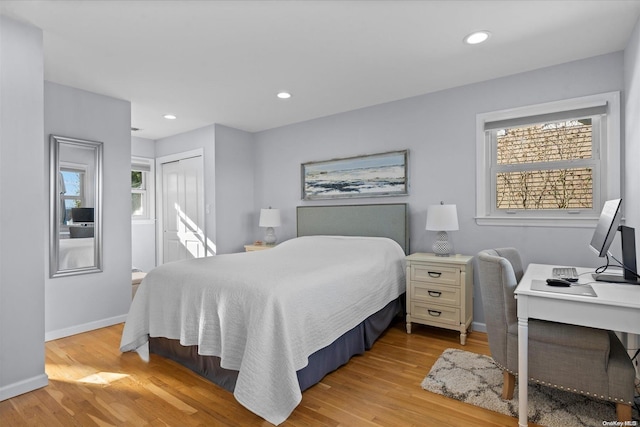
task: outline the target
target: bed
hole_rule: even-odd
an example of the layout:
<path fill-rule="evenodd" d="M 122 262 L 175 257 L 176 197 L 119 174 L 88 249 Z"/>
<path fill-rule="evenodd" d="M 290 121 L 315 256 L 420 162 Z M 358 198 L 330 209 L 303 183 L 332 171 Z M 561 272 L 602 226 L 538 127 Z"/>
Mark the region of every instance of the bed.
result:
<path fill-rule="evenodd" d="M 59 270 L 64 270 L 87 267 L 95 265 L 94 258 L 94 238 L 90 237 L 82 237 L 84 238 L 62 239 L 59 240 Z"/>
<path fill-rule="evenodd" d="M 275 425 L 282 423 L 300 402 L 304 390 L 321 380 L 323 376 L 347 362 L 352 355 L 364 353 L 402 310 L 402 297 L 405 287 L 404 255 L 408 248 L 406 204 L 375 205 L 298 207 L 297 212 L 298 237 L 282 243 L 270 250 L 217 256 L 165 264 L 149 272 L 138 289 L 125 324 L 121 344 L 121 351 L 137 351 L 146 359 L 149 351 L 175 360 L 230 391 L 243 406 Z"/>

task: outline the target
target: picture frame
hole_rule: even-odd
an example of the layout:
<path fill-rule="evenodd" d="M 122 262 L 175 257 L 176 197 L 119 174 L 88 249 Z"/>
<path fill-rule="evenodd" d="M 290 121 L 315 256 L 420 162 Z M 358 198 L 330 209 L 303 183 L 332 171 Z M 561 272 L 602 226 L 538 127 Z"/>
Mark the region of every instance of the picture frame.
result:
<path fill-rule="evenodd" d="M 303 163 L 301 167 L 302 191 L 302 200 L 308 200 L 401 196 L 408 196 L 408 150 L 401 150 L 374 154 Z"/>

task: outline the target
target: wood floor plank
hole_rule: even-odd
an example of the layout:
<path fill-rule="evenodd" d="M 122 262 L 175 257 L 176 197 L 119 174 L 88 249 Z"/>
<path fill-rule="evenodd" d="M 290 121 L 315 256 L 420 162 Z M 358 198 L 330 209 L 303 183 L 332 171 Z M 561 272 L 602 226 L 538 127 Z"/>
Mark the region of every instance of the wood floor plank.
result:
<path fill-rule="evenodd" d="M 120 353 L 119 347 L 123 324 L 121 324 L 46 343 L 46 371 L 49 376 L 49 386 L 0 402 L 0 426 L 20 427 L 25 426 L 180 426 L 247 426 L 266 427 L 271 425 L 239 404 L 230 393 L 174 362 L 153 354 L 147 364 L 134 353 Z M 478 332 L 469 333 L 466 346 L 461 346 L 456 332 L 421 326 L 415 327 L 412 334 L 406 334 L 404 322 L 398 321 L 363 355 L 356 356 L 348 363 L 303 393 L 302 402 L 281 426 L 288 427 L 337 427 L 346 426 L 397 427 L 442 425 L 517 426 L 516 419 L 421 390 L 420 384 L 441 353 L 448 348 L 458 348 L 482 354 L 489 354 L 486 335 Z"/>

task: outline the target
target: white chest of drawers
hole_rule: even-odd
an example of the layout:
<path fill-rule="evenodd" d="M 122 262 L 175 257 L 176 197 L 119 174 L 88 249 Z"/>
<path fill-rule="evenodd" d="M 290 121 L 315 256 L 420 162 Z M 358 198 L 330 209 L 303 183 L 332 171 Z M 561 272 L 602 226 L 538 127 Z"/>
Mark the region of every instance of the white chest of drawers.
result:
<path fill-rule="evenodd" d="M 443 257 L 427 253 L 415 253 L 407 256 L 406 291 L 406 323 L 407 333 L 411 334 L 411 323 L 417 323 L 460 331 L 460 343 L 465 346 L 467 333 L 473 318 L 473 256 L 455 255 Z"/>

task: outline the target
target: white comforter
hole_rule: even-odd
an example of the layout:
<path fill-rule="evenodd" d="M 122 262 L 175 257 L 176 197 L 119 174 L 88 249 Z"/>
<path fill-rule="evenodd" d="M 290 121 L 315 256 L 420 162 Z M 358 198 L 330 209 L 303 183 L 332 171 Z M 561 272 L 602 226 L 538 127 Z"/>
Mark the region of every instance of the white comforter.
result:
<path fill-rule="evenodd" d="M 404 253 L 396 242 L 383 238 L 314 236 L 291 239 L 270 250 L 218 256 L 165 264 L 149 272 L 137 292 L 126 321 L 121 342 L 121 351 L 137 350 L 143 354 L 149 336 L 179 339 L 182 345 L 199 345 L 199 354 L 219 356 L 223 368 L 239 371 L 234 396 L 241 404 L 273 424 L 281 424 L 299 403 L 302 396 L 295 372 L 308 364 L 308 356 L 324 347 L 399 296 L 405 289 L 405 272 Z"/>
<path fill-rule="evenodd" d="M 94 256 L 94 238 L 75 238 L 71 239 L 61 239 L 59 242 L 59 270 L 64 270 L 77 268 L 90 267 L 95 265 Z"/>

